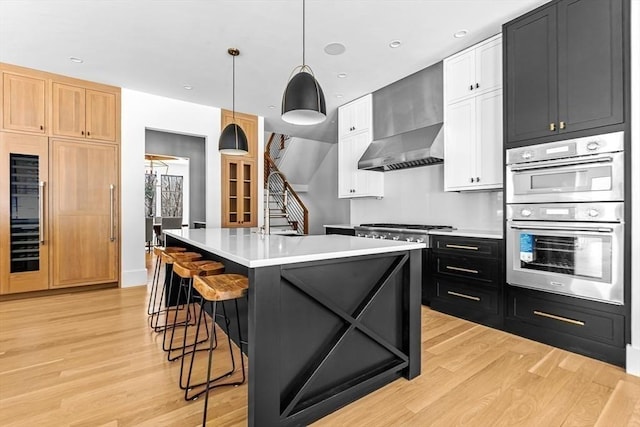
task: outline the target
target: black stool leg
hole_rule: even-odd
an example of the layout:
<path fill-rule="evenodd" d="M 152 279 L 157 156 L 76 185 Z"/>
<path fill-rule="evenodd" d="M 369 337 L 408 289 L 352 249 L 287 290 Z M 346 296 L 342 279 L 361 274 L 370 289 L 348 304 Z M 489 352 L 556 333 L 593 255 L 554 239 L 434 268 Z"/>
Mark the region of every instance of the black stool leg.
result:
<path fill-rule="evenodd" d="M 155 295 L 157 291 L 157 282 L 159 278 L 159 273 L 161 260 L 161 256 L 157 256 L 156 261 L 154 267 L 154 272 L 153 276 L 151 289 L 148 302 L 148 308 L 147 312 L 149 316 L 155 311 Z"/>
<path fill-rule="evenodd" d="M 205 398 L 203 414 L 203 427 L 206 427 L 207 411 L 208 402 L 210 386 L 211 368 L 213 352 L 213 335 L 209 341 L 208 367 L 207 368 L 207 377 L 205 393 Z M 217 303 L 214 301 L 212 304 L 212 329 L 215 324 L 216 311 L 216 307 Z"/>

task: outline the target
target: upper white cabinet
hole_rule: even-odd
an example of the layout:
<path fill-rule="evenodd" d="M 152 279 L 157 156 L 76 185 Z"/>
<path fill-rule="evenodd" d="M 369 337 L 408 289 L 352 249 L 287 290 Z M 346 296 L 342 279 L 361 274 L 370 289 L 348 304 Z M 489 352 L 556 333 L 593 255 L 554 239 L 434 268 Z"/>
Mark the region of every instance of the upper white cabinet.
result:
<path fill-rule="evenodd" d="M 444 62 L 445 83 L 444 88 L 444 105 L 498 89 L 502 87 L 502 52 L 501 33 L 472 47 L 447 58 Z"/>
<path fill-rule="evenodd" d="M 358 169 L 358 162 L 372 140 L 372 129 L 371 125 L 372 109 L 372 95 L 367 95 L 340 107 L 338 114 L 339 119 L 338 158 L 338 198 L 368 197 L 382 197 L 384 192 L 384 174 L 380 172 L 362 170 Z"/>
<path fill-rule="evenodd" d="M 371 131 L 372 127 L 372 96 L 370 94 L 355 100 L 339 108 L 338 116 L 339 124 L 339 135 L 340 137 L 354 134 L 365 131 Z"/>
<path fill-rule="evenodd" d="M 503 163 L 502 158 L 503 142 L 502 138 L 501 35 L 497 35 L 481 43 L 444 60 L 444 127 L 445 137 L 444 186 L 445 191 L 489 190 L 502 188 Z"/>

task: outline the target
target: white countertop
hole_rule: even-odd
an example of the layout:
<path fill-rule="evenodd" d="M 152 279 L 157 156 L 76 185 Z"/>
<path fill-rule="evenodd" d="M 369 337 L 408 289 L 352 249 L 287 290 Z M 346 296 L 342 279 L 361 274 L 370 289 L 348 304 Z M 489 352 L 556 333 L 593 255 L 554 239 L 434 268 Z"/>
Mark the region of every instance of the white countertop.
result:
<path fill-rule="evenodd" d="M 324 228 L 334 228 L 349 229 L 353 229 L 358 225 L 352 224 L 334 224 L 330 225 L 323 225 Z"/>
<path fill-rule="evenodd" d="M 485 230 L 463 229 L 456 229 L 454 230 L 430 230 L 429 233 L 431 235 L 439 235 L 452 236 L 469 237 L 482 238 L 499 239 L 503 239 L 502 230 Z"/>
<path fill-rule="evenodd" d="M 192 245 L 250 268 L 359 256 L 425 248 L 425 244 L 362 238 L 340 235 L 318 235 L 296 236 L 264 235 L 260 234 L 257 229 L 206 228 L 198 229 L 166 230 L 167 234 Z"/>

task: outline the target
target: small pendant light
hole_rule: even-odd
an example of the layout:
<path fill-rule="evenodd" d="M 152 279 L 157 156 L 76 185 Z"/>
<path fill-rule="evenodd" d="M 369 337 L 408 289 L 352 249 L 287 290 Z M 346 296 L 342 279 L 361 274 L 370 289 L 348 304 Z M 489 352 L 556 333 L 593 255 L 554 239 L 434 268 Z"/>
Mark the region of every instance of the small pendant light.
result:
<path fill-rule="evenodd" d="M 326 118 L 326 106 L 323 92 L 310 67 L 305 64 L 305 0 L 303 0 L 303 36 L 302 65 L 295 67 L 292 72 L 282 99 L 282 119 L 289 123 L 299 125 L 311 125 L 323 122 Z"/>
<path fill-rule="evenodd" d="M 229 48 L 228 52 L 233 58 L 233 82 L 232 84 L 233 102 L 232 106 L 233 122 L 226 126 L 221 133 L 219 140 L 219 153 L 227 155 L 246 155 L 248 152 L 248 143 L 246 135 L 240 126 L 235 123 L 235 57 L 240 54 L 239 50 L 235 48 Z"/>

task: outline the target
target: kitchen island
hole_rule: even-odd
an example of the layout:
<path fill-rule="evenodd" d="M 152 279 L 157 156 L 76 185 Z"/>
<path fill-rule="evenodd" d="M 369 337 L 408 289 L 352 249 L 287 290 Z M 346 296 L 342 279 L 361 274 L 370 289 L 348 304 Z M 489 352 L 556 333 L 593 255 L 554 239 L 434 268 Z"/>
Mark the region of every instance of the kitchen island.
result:
<path fill-rule="evenodd" d="M 248 338 L 249 381 L 248 390 L 248 426 L 275 426 L 306 425 L 400 377 L 412 379 L 420 374 L 420 352 L 421 252 L 425 244 L 368 239 L 338 235 L 296 236 L 264 235 L 248 229 L 214 229 L 210 228 L 167 231 L 167 246 L 179 245 L 203 253 L 204 257 L 224 262 L 227 272 L 247 274 L 250 283 L 246 311 Z"/>

